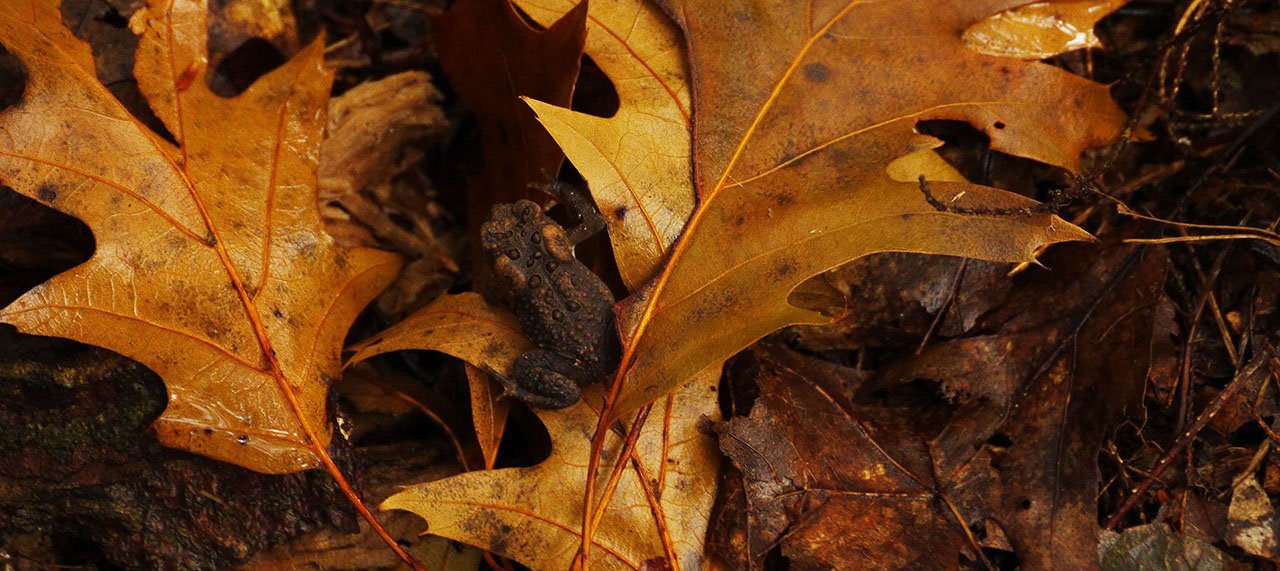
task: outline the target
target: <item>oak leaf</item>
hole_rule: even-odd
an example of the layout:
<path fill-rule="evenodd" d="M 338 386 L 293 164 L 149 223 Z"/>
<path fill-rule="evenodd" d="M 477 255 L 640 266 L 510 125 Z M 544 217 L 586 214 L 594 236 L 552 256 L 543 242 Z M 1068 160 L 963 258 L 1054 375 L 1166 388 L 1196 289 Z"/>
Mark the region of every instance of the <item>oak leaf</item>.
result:
<path fill-rule="evenodd" d="M 534 467 L 470 472 L 434 482 L 413 486 L 387 499 L 381 508 L 413 511 L 428 521 L 430 533 L 469 543 L 518 561 L 534 569 L 569 569 L 580 552 L 584 494 L 593 435 L 601 413 L 602 385 L 586 388 L 583 401 L 567 409 L 536 412 L 552 436 L 553 450 L 548 458 Z M 704 418 L 716 417 L 715 375 L 705 375 L 668 398 L 666 408 L 655 407 L 653 413 L 662 417 L 647 421 L 610 502 L 598 517 L 599 529 L 592 538 L 591 569 L 639 569 L 648 560 L 674 559 L 684 569 L 700 569 L 704 534 L 715 493 L 719 462 L 713 441 L 698 429 Z M 625 436 L 612 431 L 605 449 L 606 457 L 617 458 Z M 613 464 L 605 463 L 593 477 L 607 481 Z"/>
<path fill-rule="evenodd" d="M 384 501 L 383 508 L 409 510 L 428 520 L 430 532 L 481 547 L 539 569 L 569 568 L 581 540 L 583 490 L 586 484 L 592 434 L 600 416 L 601 386 L 594 386 L 577 405 L 560 411 L 535 410 L 551 435 L 554 450 L 546 460 L 533 467 L 474 472 L 415 486 Z M 654 408 L 658 419 L 650 420 L 642 431 L 633 457 L 601 522 L 602 530 L 595 535 L 592 563 L 606 569 L 638 567 L 642 561 L 664 557 L 668 546 L 685 568 L 696 568 L 702 552 L 702 539 L 711 506 L 718 469 L 713 441 L 697 429 L 702 418 L 716 419 L 715 376 L 709 376 L 668 399 L 666 408 Z M 516 357 L 534 347 L 520 332 L 514 314 L 488 304 L 476 293 L 443 296 L 404 321 L 369 340 L 356 345 L 352 364 L 384 353 L 406 349 L 438 350 L 463 359 L 471 367 L 488 367 L 507 372 Z M 605 450 L 616 458 L 622 443 L 616 433 Z M 476 425 L 483 443 L 486 424 Z M 601 468 L 601 477 L 607 478 L 610 464 Z M 507 399 L 497 401 L 505 409 Z"/>
<path fill-rule="evenodd" d="M 626 286 L 634 291 L 655 273 L 683 229 L 695 205 L 692 171 L 691 108 L 686 59 L 678 32 L 656 6 L 644 1 L 591 3 L 587 18 L 587 54 L 614 82 L 620 104 L 615 114 L 605 119 L 556 106 L 554 101 L 525 98 L 541 123 L 563 149 L 565 154 L 589 183 L 592 197 L 605 219 L 619 270 Z M 574 0 L 514 0 L 532 18 L 545 25 L 558 20 L 575 6 Z"/>
<path fill-rule="evenodd" d="M 801 7 L 789 2 L 757 0 L 712 3 L 707 0 L 672 0 L 662 3 L 686 34 L 693 84 L 695 173 L 699 205 L 663 269 L 645 291 L 621 303 L 626 343 L 615 407 L 620 416 L 666 394 L 701 371 L 717 369 L 726 358 L 771 332 L 787 325 L 826 323 L 828 317 L 787 304 L 788 294 L 809 277 L 874 252 L 899 251 L 952 255 L 1000 261 L 1031 261 L 1038 248 L 1050 243 L 1088 238 L 1085 232 L 1051 215 L 983 216 L 934 209 L 914 182 L 898 181 L 885 170 L 894 160 L 939 143 L 912 130 L 917 121 L 935 119 L 966 120 L 990 136 L 992 148 L 1075 170 L 1082 149 L 1109 141 L 1122 127 L 1123 117 L 1103 86 L 1047 65 L 982 55 L 965 47 L 963 29 L 1020 2 L 1009 0 L 933 2 L 810 2 Z M 1023 208 L 1029 201 L 991 188 L 956 182 L 934 185 L 940 200 L 960 207 Z"/>
<path fill-rule="evenodd" d="M 483 371 L 486 366 L 507 372 L 517 357 L 535 347 L 520 331 L 516 317 L 510 312 L 487 303 L 478 293 L 465 292 L 457 295 L 443 295 L 404 320 L 379 334 L 354 346 L 350 363 L 354 364 L 388 352 L 410 349 L 441 351 L 465 361 L 469 387 L 473 423 L 485 466 L 490 469 L 494 464 L 505 427 L 510 405 L 509 399 L 501 398 L 502 388 Z"/>
<path fill-rule="evenodd" d="M 156 2 L 133 18 L 133 28 L 142 32 L 135 72 L 141 89 L 177 144 L 147 129 L 126 111 L 96 79 L 90 50 L 63 27 L 57 0 L 22 0 L 0 3 L 0 42 L 22 61 L 30 78 L 22 101 L 0 113 L 0 180 L 27 196 L 86 222 L 98 242 L 90 260 L 45 282 L 0 311 L 0 319 L 30 334 L 66 337 L 119 352 L 148 366 L 165 380 L 170 402 L 154 426 L 162 443 L 263 472 L 286 473 L 319 466 L 331 435 L 325 419 L 328 382 L 340 374 L 340 351 L 349 323 L 395 274 L 400 264 L 396 257 L 371 250 L 337 248 L 322 229 L 316 203 L 316 161 L 332 75 L 322 67 L 323 44 L 316 41 L 233 99 L 218 98 L 207 86 L 206 1 Z"/>

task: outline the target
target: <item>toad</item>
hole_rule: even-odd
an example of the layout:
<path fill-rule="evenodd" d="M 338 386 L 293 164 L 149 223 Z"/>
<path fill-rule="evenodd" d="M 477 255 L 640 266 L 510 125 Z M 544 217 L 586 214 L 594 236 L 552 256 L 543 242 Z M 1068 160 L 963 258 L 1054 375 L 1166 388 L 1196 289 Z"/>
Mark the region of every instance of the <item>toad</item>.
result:
<path fill-rule="evenodd" d="M 546 215 L 536 203 L 527 200 L 495 205 L 490 218 L 481 228 L 481 246 L 493 262 L 496 275 L 514 293 L 516 314 L 521 330 L 539 348 L 524 353 L 515 360 L 509 377 L 490 369 L 490 373 L 503 384 L 506 394 L 538 408 L 555 409 L 568 407 L 580 399 L 582 385 L 601 380 L 617 368 L 621 351 L 613 310 L 614 298 L 605 283 L 574 256 L 574 246 L 604 228 L 604 220 L 580 190 L 568 184 L 555 184 L 545 188 L 563 202 L 580 221 L 568 231 Z"/>

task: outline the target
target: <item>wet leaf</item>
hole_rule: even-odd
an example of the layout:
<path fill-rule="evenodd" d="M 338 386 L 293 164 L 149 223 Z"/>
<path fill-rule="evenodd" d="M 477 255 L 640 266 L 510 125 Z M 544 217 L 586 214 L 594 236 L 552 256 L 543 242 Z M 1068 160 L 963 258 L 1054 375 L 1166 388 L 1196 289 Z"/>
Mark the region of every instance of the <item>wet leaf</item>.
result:
<path fill-rule="evenodd" d="M 1043 244 L 1088 238 L 1083 231 L 1052 216 L 975 216 L 934 210 L 914 183 L 896 180 L 885 171 L 898 158 L 938 143 L 913 131 L 916 121 L 935 119 L 967 120 L 991 137 L 992 148 L 1074 170 L 1083 148 L 1105 142 L 1117 133 L 1124 119 L 1102 86 L 1046 65 L 981 55 L 967 48 L 959 31 L 1009 6 L 1012 2 L 880 3 L 817 2 L 801 9 L 792 3 L 742 2 L 709 4 L 703 0 L 674 0 L 662 3 L 685 32 L 693 74 L 695 179 L 700 204 L 664 267 L 648 289 L 622 303 L 619 311 L 637 326 L 628 331 L 617 412 L 622 415 L 664 395 L 700 371 L 715 369 L 728 357 L 767 334 L 785 325 L 826 323 L 828 318 L 787 304 L 788 294 L 809 277 L 874 252 L 899 251 L 954 255 L 1001 261 L 1028 261 Z M 958 206 L 1019 207 L 1027 200 L 985 187 L 955 182 L 935 184 L 934 193 Z"/>
<path fill-rule="evenodd" d="M 537 466 L 473 472 L 412 487 L 384 501 L 382 508 L 409 510 L 426 519 L 431 533 L 479 546 L 537 569 L 569 569 L 581 543 L 583 504 L 592 436 L 598 421 L 602 386 L 595 385 L 576 406 L 556 411 L 536 410 L 552 437 L 553 449 L 550 456 Z M 664 541 L 673 551 L 683 569 L 700 569 L 704 533 L 714 495 L 719 463 L 712 438 L 700 432 L 699 423 L 716 416 L 714 377 L 706 377 L 691 383 L 655 410 L 640 434 L 633 458 L 623 473 L 613 499 L 601 517 L 591 552 L 592 569 L 636 569 L 648 560 L 665 557 Z M 616 458 L 624 438 L 613 431 L 604 453 L 606 458 Z M 605 462 L 596 476 L 607 481 L 613 462 Z"/>
<path fill-rule="evenodd" d="M 400 267 L 397 258 L 371 250 L 338 248 L 322 230 L 316 205 L 316 159 L 330 83 L 318 41 L 234 99 L 217 98 L 206 86 L 205 1 L 177 0 L 169 6 L 155 5 L 134 18 L 143 32 L 135 73 L 143 92 L 178 144 L 174 145 L 130 117 L 95 78 L 89 49 L 62 26 L 57 2 L 28 0 L 0 4 L 0 41 L 25 64 L 30 80 L 22 102 L 0 113 L 0 182 L 88 224 L 98 243 L 91 260 L 44 283 L 0 311 L 0 319 L 32 334 L 67 337 L 110 349 L 144 363 L 166 381 L 170 403 L 154 426 L 162 443 L 265 472 L 290 472 L 317 466 L 329 436 L 325 408 L 329 380 L 340 375 L 340 348 L 349 323 Z"/>
<path fill-rule="evenodd" d="M 592 2 L 588 11 L 586 52 L 614 82 L 620 105 L 615 115 L 604 119 L 577 112 L 536 97 L 526 99 L 538 119 L 589 183 L 591 193 L 607 223 L 618 266 L 627 287 L 633 291 L 656 272 L 659 263 L 666 258 L 694 208 L 695 199 L 692 178 L 691 107 L 685 55 L 679 32 L 653 4 L 639 1 Z M 543 25 L 556 21 L 577 4 L 571 0 L 515 0 L 520 7 Z"/>

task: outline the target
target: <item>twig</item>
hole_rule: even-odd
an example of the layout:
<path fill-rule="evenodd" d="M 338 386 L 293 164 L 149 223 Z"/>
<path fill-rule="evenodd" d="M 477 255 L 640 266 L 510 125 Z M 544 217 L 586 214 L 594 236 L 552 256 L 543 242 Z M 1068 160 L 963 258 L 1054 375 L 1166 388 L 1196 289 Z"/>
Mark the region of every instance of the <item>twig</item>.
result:
<path fill-rule="evenodd" d="M 1177 457 L 1197 435 L 1221 410 L 1229 399 L 1234 397 L 1245 385 L 1245 380 L 1253 376 L 1268 359 L 1276 360 L 1273 348 L 1269 347 L 1252 360 L 1249 365 L 1239 372 L 1223 391 L 1219 393 L 1200 415 L 1195 422 L 1160 459 L 1151 471 L 1151 475 L 1142 481 L 1107 521 L 1103 527 L 1107 530 L 1114 530 L 1128 513 L 1134 508 L 1145 494 Z"/>

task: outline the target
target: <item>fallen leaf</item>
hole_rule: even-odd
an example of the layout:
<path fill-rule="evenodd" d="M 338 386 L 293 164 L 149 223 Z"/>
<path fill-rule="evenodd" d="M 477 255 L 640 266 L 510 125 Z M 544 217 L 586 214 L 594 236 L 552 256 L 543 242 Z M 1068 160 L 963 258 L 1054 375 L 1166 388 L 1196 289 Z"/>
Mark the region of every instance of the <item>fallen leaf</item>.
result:
<path fill-rule="evenodd" d="M 1267 494 L 1259 484 L 1256 477 L 1250 476 L 1234 487 L 1228 511 L 1228 539 L 1230 543 L 1251 554 L 1274 561 L 1280 561 L 1280 520 Z"/>
<path fill-rule="evenodd" d="M 480 224 L 488 219 L 491 206 L 531 196 L 530 183 L 547 183 L 557 173 L 565 155 L 538 125 L 533 113 L 519 99 L 524 96 L 568 106 L 578 74 L 584 42 L 586 3 L 540 32 L 529 26 L 508 0 L 473 0 L 455 3 L 449 11 L 432 18 L 434 30 L 433 42 L 447 76 L 479 123 L 483 148 L 484 168 L 468 186 L 468 215 L 477 244 Z"/>
<path fill-rule="evenodd" d="M 353 347 L 355 353 L 348 364 L 354 364 L 388 352 L 409 349 L 441 351 L 466 361 L 473 422 L 486 467 L 493 466 L 505 427 L 510 401 L 502 397 L 502 390 L 482 369 L 487 366 L 507 373 L 518 356 L 535 347 L 521 332 L 515 314 L 489 304 L 478 294 L 468 292 L 455 295 L 446 294 L 389 329 Z"/>
<path fill-rule="evenodd" d="M 864 384 L 851 370 L 781 351 L 752 353 L 763 363 L 754 376 L 762 394 L 747 418 L 731 420 L 721 432 L 721 447 L 743 473 L 747 515 L 717 520 L 751 526 L 739 532 L 753 557 L 760 558 L 777 542 L 792 563 L 803 568 L 954 568 L 977 553 L 970 535 L 978 524 L 998 529 L 1025 567 L 1040 569 L 1087 569 L 1098 567 L 1097 454 L 1111 421 L 1140 402 L 1150 356 L 1155 309 L 1162 293 L 1166 260 L 1159 252 L 1071 247 L 1049 258 L 1053 272 L 1041 271 L 1018 287 L 1003 314 L 986 318 L 977 330 L 998 329 L 996 334 L 945 342 Z M 894 405 L 875 396 L 923 379 L 937 383 L 948 397 L 935 412 L 918 404 Z M 934 427 L 931 418 L 947 419 Z"/>
<path fill-rule="evenodd" d="M 525 98 L 543 125 L 588 182 L 593 197 L 608 226 L 616 260 L 625 285 L 633 291 L 651 277 L 669 253 L 694 208 L 695 196 L 692 179 L 691 118 L 686 56 L 677 30 L 655 5 L 634 1 L 592 2 L 588 8 L 586 53 L 613 81 L 620 102 L 617 112 L 607 119 L 573 111 L 555 102 L 533 97 Z M 574 0 L 515 0 L 535 20 L 547 26 L 578 5 Z"/>
<path fill-rule="evenodd" d="M 446 294 L 401 322 L 377 335 L 352 347 L 354 354 L 347 364 L 354 364 L 387 352 L 410 349 L 439 351 L 455 356 L 477 367 L 490 366 L 500 371 L 507 371 L 517 357 L 535 347 L 521 332 L 514 313 L 489 304 L 478 293 L 466 292 L 454 295 Z"/>
<path fill-rule="evenodd" d="M 994 56 L 1033 60 L 1048 58 L 1068 51 L 1096 47 L 1102 45 L 1092 30 L 1098 21 L 1124 4 L 1126 0 L 1086 0 L 1080 1 L 1037 2 L 1009 9 L 986 18 L 965 31 L 964 39 L 967 46 L 981 53 Z"/>
<path fill-rule="evenodd" d="M 1158 569 L 1200 571 L 1223 571 L 1243 566 L 1233 565 L 1225 553 L 1204 540 L 1175 532 L 1162 522 L 1125 529 L 1122 533 L 1107 532 L 1099 547 L 1100 568 L 1105 571 L 1126 571 L 1136 569 Z"/>
<path fill-rule="evenodd" d="M 1104 87 L 1047 65 L 984 56 L 965 47 L 960 31 L 1012 2 L 880 3 L 818 2 L 802 10 L 790 3 L 741 2 L 711 4 L 703 0 L 671 0 L 662 4 L 686 33 L 693 80 L 695 176 L 700 204 L 664 267 L 646 291 L 621 303 L 619 312 L 629 324 L 615 408 L 621 416 L 667 393 L 700 371 L 716 369 L 726 358 L 776 329 L 789 325 L 827 323 L 827 317 L 788 305 L 787 295 L 807 278 L 862 256 L 886 250 L 954 255 L 1000 261 L 1029 261 L 1044 244 L 1089 238 L 1085 232 L 1052 216 L 977 216 L 934 210 L 915 183 L 895 181 L 884 169 L 901 156 L 938 143 L 912 130 L 917 120 L 944 119 L 968 121 L 990 136 L 993 149 L 1076 170 L 1082 149 L 1111 140 L 1124 121 Z M 934 184 L 939 199 L 963 207 L 1023 207 L 1026 199 L 967 183 Z"/>
<path fill-rule="evenodd" d="M 929 455 L 922 435 L 874 426 L 869 420 L 883 420 L 883 413 L 853 404 L 844 395 L 842 368 L 780 350 L 756 350 L 753 376 L 761 392 L 748 417 L 730 419 L 719 431 L 721 448 L 743 475 L 745 511 L 739 520 L 745 563 L 758 570 L 773 546 L 781 542 L 782 551 L 796 568 L 890 569 L 895 568 L 945 569 L 956 567 L 964 529 L 933 491 L 938 487 L 929 468 Z"/>
<path fill-rule="evenodd" d="M 570 569 L 582 540 L 583 498 L 594 431 L 600 416 L 601 385 L 596 385 L 585 390 L 584 399 L 572 407 L 557 411 L 536 410 L 552 438 L 553 449 L 548 459 L 533 467 L 472 472 L 412 487 L 386 500 L 381 508 L 410 510 L 427 520 L 430 533 L 465 542 L 515 560 L 534 569 Z M 716 418 L 715 376 L 704 376 L 670 397 L 665 408 L 657 407 L 642 431 L 633 454 L 634 462 L 628 464 L 594 535 L 590 561 L 592 569 L 638 569 L 648 560 L 664 557 L 668 545 L 684 569 L 700 569 L 704 534 L 714 495 L 719 463 L 713 440 L 698 429 L 704 418 Z M 611 431 L 604 457 L 615 458 L 622 446 L 623 436 Z M 607 481 L 613 464 L 606 462 L 594 476 Z"/>
<path fill-rule="evenodd" d="M 382 508 L 411 510 L 428 521 L 430 533 L 472 544 L 536 568 L 568 568 L 581 541 L 582 501 L 594 428 L 598 421 L 602 386 L 594 385 L 578 405 L 559 411 L 534 410 L 552 436 L 553 454 L 535 467 L 474 472 L 415 486 L 389 499 Z M 718 471 L 713 442 L 696 428 L 702 418 L 717 418 L 715 376 L 710 376 L 669 400 L 666 408 L 657 407 L 643 430 L 634 455 L 643 467 L 650 491 L 640 484 L 634 464 L 629 466 L 597 533 L 593 561 L 607 568 L 635 568 L 644 560 L 664 556 L 664 538 L 669 541 L 685 568 L 696 568 Z M 351 363 L 400 349 L 438 350 L 461 358 L 471 366 L 490 366 L 506 373 L 516 357 L 534 347 L 520 332 L 514 314 L 488 304 L 476 293 L 445 296 L 383 333 L 356 346 Z M 483 406 L 473 410 L 481 440 L 500 422 L 482 418 L 506 416 L 507 398 L 495 401 L 500 412 L 484 413 Z M 622 441 L 614 435 L 606 454 L 617 455 Z M 473 400 L 486 397 L 472 382 Z M 607 478 L 611 464 L 600 468 Z M 658 521 L 669 531 L 660 533 Z M 493 388 L 486 375 L 484 387 Z"/>
<path fill-rule="evenodd" d="M 340 375 L 340 349 L 349 323 L 400 267 L 397 258 L 373 250 L 336 248 L 320 226 L 315 191 L 316 159 L 331 76 L 322 67 L 322 46 L 318 41 L 234 99 L 217 98 L 205 85 L 205 2 L 184 0 L 148 8 L 138 55 L 136 73 L 140 87 L 177 142 L 176 146 L 139 124 L 96 79 L 89 49 L 63 27 L 56 1 L 26 1 L 0 4 L 0 43 L 24 61 L 30 79 L 22 102 L 0 113 L 0 179 L 25 195 L 86 222 L 98 243 L 89 261 L 50 279 L 0 311 L 0 319 L 32 334 L 65 337 L 111 349 L 145 364 L 165 379 L 170 404 L 154 425 L 161 443 L 267 473 L 284 473 L 318 466 L 330 436 L 325 411 L 329 380 Z"/>
<path fill-rule="evenodd" d="M 951 341 L 927 349 L 914 366 L 894 375 L 899 378 L 936 379 L 959 404 L 947 426 L 931 439 L 935 473 L 954 484 L 957 500 L 980 510 L 1001 525 L 1024 564 L 1034 568 L 1088 569 L 1096 567 L 1098 478 L 1097 455 L 1112 420 L 1140 404 L 1151 357 L 1157 308 L 1161 299 L 1167 260 L 1163 252 L 1113 247 L 1101 251 L 1091 246 L 1071 246 L 1046 258 L 1053 272 L 1037 272 L 1014 290 L 1002 309 L 984 320 L 977 328 L 998 333 Z"/>

